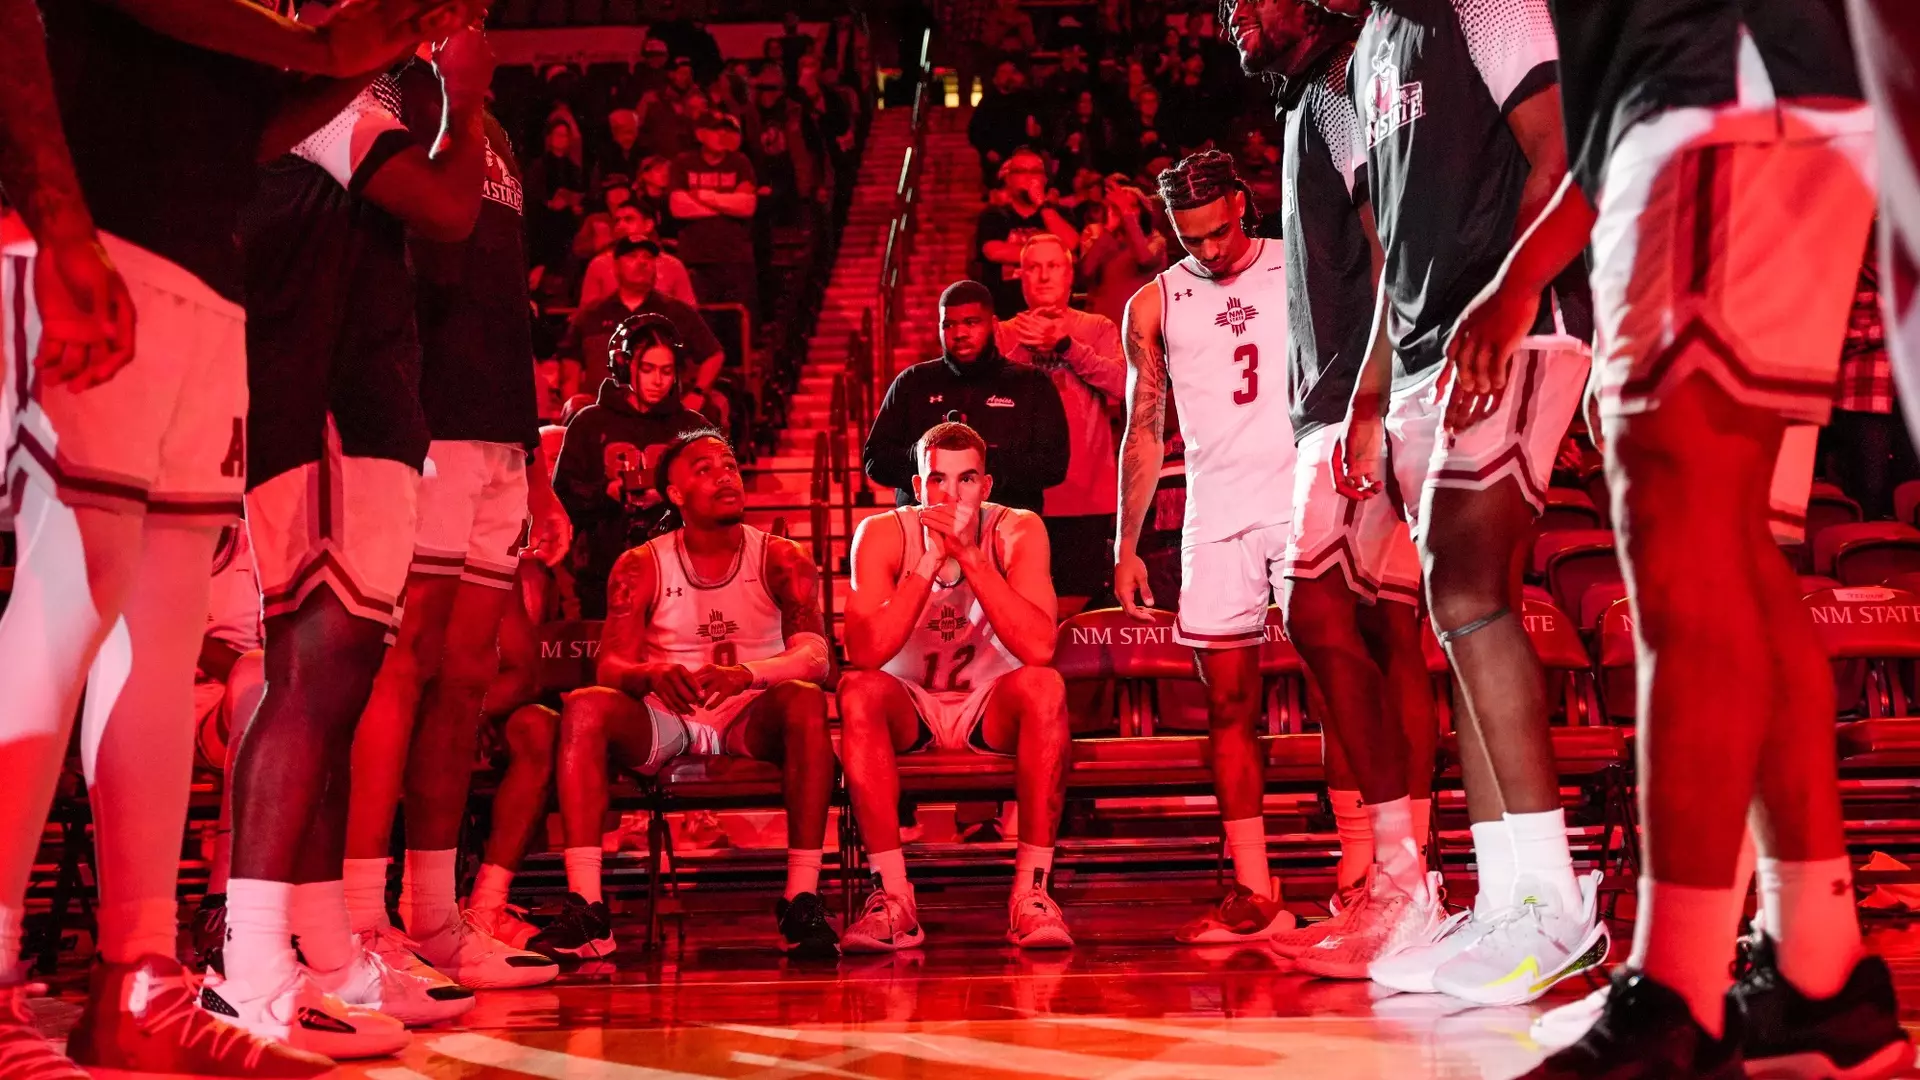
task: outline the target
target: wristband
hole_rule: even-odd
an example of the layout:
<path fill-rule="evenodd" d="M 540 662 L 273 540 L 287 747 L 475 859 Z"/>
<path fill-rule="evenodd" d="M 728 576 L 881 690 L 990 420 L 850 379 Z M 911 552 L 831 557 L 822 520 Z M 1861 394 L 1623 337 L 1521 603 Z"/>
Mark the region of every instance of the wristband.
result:
<path fill-rule="evenodd" d="M 808 632 L 793 635 L 788 641 L 787 650 L 773 657 L 746 662 L 742 665 L 751 677 L 750 688 L 764 691 L 777 683 L 793 680 L 817 681 L 825 678 L 828 669 L 826 641 L 821 635 Z"/>

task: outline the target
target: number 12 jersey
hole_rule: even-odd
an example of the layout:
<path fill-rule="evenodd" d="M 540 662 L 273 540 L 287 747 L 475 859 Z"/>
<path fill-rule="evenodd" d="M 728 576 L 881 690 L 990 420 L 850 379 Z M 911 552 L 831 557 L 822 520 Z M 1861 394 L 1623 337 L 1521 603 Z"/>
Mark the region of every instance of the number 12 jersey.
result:
<path fill-rule="evenodd" d="M 1287 276 L 1283 243 L 1256 238 L 1252 261 L 1243 271 L 1225 280 L 1208 277 L 1190 257 L 1157 275 L 1168 370 L 1185 450 L 1187 493 L 1183 543 L 1210 543 L 1290 520 L 1295 446 L 1289 414 Z"/>

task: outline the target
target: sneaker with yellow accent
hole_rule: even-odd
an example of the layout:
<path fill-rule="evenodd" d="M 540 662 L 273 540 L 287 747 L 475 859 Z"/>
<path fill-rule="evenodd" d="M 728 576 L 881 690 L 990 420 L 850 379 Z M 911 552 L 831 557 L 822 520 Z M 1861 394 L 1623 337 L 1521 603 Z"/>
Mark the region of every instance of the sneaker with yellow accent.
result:
<path fill-rule="evenodd" d="M 1177 930 L 1174 938 L 1181 944 L 1214 944 L 1247 941 L 1265 941 L 1279 933 L 1296 928 L 1297 920 L 1285 907 L 1278 895 L 1278 879 L 1273 884 L 1274 895 L 1263 897 L 1236 881 L 1215 908 Z"/>
<path fill-rule="evenodd" d="M 1302 973 L 1336 979 L 1367 979 L 1371 964 L 1427 941 L 1445 915 L 1438 900 L 1439 874 L 1432 874 L 1419 896 L 1410 895 L 1376 864 L 1369 870 L 1367 898 L 1352 911 L 1345 925 L 1295 957 L 1296 968 Z"/>
<path fill-rule="evenodd" d="M 1486 935 L 1433 972 L 1434 989 L 1482 1006 L 1517 1005 L 1534 1001 L 1562 980 L 1603 966 L 1611 943 L 1608 928 L 1597 912 L 1597 891 L 1602 875 L 1596 871 L 1580 879 L 1581 909 L 1566 911 L 1556 891 L 1530 875 L 1523 875 L 1515 884 L 1516 904 L 1490 926 Z"/>
<path fill-rule="evenodd" d="M 1276 954 L 1287 959 L 1294 959 L 1330 934 L 1340 930 L 1351 920 L 1353 911 L 1365 901 L 1367 881 L 1363 879 L 1354 885 L 1338 891 L 1329 901 L 1329 917 L 1325 919 L 1273 934 L 1268 943 Z"/>

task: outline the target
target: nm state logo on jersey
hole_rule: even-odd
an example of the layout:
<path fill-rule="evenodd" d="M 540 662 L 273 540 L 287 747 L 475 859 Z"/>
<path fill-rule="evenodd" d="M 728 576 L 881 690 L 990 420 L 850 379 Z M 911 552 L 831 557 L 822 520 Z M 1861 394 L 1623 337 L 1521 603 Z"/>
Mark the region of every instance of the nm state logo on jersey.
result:
<path fill-rule="evenodd" d="M 502 158 L 497 155 L 489 143 L 485 148 L 485 179 L 483 185 L 483 196 L 487 199 L 507 206 L 517 213 L 522 212 L 524 199 L 522 185 L 519 179 L 513 175 Z"/>
<path fill-rule="evenodd" d="M 951 604 L 941 604 L 936 615 L 928 620 L 924 628 L 930 631 L 939 633 L 943 642 L 953 642 L 966 624 L 957 607 Z"/>
<path fill-rule="evenodd" d="M 1217 315 L 1215 321 L 1216 326 L 1230 327 L 1236 337 L 1245 333 L 1247 325 L 1258 313 L 1255 307 L 1241 302 L 1238 298 L 1228 297 L 1226 309 Z"/>
<path fill-rule="evenodd" d="M 711 609 L 708 615 L 707 621 L 696 629 L 697 636 L 716 643 L 727 639 L 733 633 L 739 631 L 739 624 L 735 621 L 727 619 L 720 609 Z"/>
<path fill-rule="evenodd" d="M 1371 63 L 1372 73 L 1362 100 L 1367 114 L 1363 118 L 1366 128 L 1367 146 L 1372 147 L 1399 129 L 1424 115 L 1424 94 L 1421 82 L 1402 83 L 1400 70 L 1391 57 L 1389 41 L 1383 39 L 1376 50 Z"/>

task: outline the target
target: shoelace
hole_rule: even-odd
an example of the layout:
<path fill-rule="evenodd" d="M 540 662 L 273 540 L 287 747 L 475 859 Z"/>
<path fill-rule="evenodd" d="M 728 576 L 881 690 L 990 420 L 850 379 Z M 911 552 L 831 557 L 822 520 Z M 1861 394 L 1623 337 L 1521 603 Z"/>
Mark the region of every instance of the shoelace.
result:
<path fill-rule="evenodd" d="M 24 1037 L 0 1040 L 0 1075 L 23 1080 L 67 1079 L 79 1071 L 77 1066 L 56 1052 L 53 1047 L 38 1031 L 26 1006 L 26 1000 L 29 995 L 48 993 L 46 984 L 31 983 L 0 991 L 0 1028 L 19 1027 Z"/>
<path fill-rule="evenodd" d="M 163 992 L 158 998 L 166 1004 L 149 1012 L 147 1016 L 137 1021 L 137 1026 L 149 1036 L 163 1036 L 171 1028 L 178 1028 L 174 1036 L 181 1047 L 190 1049 L 204 1038 L 209 1053 L 217 1059 L 224 1059 L 232 1049 L 245 1045 L 243 1064 L 250 1069 L 255 1068 L 269 1045 L 240 1026 L 219 1021 L 198 1008 L 183 981 L 182 986 L 170 994 Z"/>
<path fill-rule="evenodd" d="M 1030 891 L 1015 904 L 1013 909 L 1016 921 L 1023 910 L 1029 910 L 1038 915 L 1062 921 L 1063 916 L 1056 902 L 1044 891 L 1035 889 Z"/>
<path fill-rule="evenodd" d="M 869 898 L 862 911 L 862 919 L 878 914 L 886 917 L 890 927 L 896 926 L 904 921 L 905 901 L 882 890 L 876 890 Z"/>

